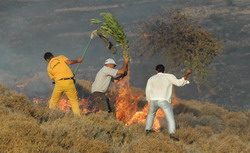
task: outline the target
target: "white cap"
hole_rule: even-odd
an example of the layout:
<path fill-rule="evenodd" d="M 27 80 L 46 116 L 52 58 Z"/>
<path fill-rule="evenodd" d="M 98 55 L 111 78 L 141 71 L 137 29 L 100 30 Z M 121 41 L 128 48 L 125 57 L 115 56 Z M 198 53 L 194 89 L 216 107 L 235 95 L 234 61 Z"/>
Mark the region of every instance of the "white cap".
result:
<path fill-rule="evenodd" d="M 106 60 L 105 63 L 106 64 L 112 64 L 117 65 L 115 61 L 112 59 L 110 58 Z"/>

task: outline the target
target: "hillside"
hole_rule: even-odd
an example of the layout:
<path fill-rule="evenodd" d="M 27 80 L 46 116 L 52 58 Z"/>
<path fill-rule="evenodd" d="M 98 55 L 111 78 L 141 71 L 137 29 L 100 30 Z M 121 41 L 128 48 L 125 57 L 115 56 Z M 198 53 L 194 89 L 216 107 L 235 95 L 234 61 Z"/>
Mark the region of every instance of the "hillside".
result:
<path fill-rule="evenodd" d="M 225 50 L 222 56 L 215 59 L 211 65 L 211 69 L 213 73 L 209 78 L 211 88 L 202 87 L 202 92 L 198 92 L 196 87 L 191 80 L 191 85 L 186 88 L 177 90 L 177 95 L 184 99 L 196 99 L 202 101 L 209 101 L 232 110 L 248 110 L 250 106 L 249 102 L 250 96 L 249 66 L 250 22 L 249 14 L 250 4 L 249 0 L 185 0 L 181 1 L 171 0 L 140 0 L 136 1 L 130 0 L 86 0 L 82 1 L 76 0 L 5 0 L 0 2 L 0 50 L 1 54 L 0 59 L 0 82 L 4 83 L 12 89 L 25 94 L 30 98 L 39 97 L 49 97 L 52 89 L 49 79 L 46 73 L 46 63 L 42 57 L 45 51 L 51 51 L 57 55 L 63 54 L 71 58 L 75 58 L 81 55 L 89 38 L 89 34 L 95 27 L 89 25 L 89 19 L 98 17 L 100 12 L 112 12 L 117 18 L 126 31 L 131 43 L 136 36 L 136 27 L 141 21 L 170 9 L 179 9 L 200 21 L 201 25 L 207 30 L 212 31 L 218 38 L 224 42 Z M 101 40 L 95 39 L 92 43 L 85 57 L 85 61 L 80 68 L 78 79 L 93 81 L 96 74 L 106 58 L 112 57 L 118 62 L 118 66 L 122 64 L 122 58 L 121 54 L 113 55 L 106 50 Z M 165 59 L 161 57 L 148 58 L 135 56 L 136 52 L 131 44 L 130 52 L 133 59 L 132 63 L 131 82 L 132 85 L 139 88 L 145 88 L 147 79 L 154 74 L 154 66 L 159 63 L 164 63 Z"/>
<path fill-rule="evenodd" d="M 121 121 L 116 120 L 113 116 L 103 113 L 83 115 L 79 117 L 75 116 L 71 112 L 65 113 L 58 110 L 53 111 L 48 109 L 47 105 L 34 105 L 26 96 L 7 89 L 4 85 L 0 85 L 0 116 L 1 120 L 0 143 L 0 149 L 3 153 L 7 152 L 24 153 L 22 152 L 37 153 L 54 153 L 58 152 L 63 153 L 81 153 L 83 152 L 90 153 L 94 152 L 99 153 L 129 153 L 133 152 L 140 153 L 152 152 L 153 149 L 155 153 L 171 152 L 172 153 L 196 153 L 201 152 L 208 153 L 245 152 L 250 152 L 250 112 L 235 112 L 229 111 L 212 103 L 202 103 L 198 101 L 183 101 L 174 107 L 176 121 L 178 129 L 176 133 L 180 140 L 179 142 L 175 142 L 168 137 L 167 130 L 162 126 L 160 132 L 156 132 L 148 136 L 145 136 L 143 124 L 134 124 L 126 127 Z"/>
<path fill-rule="evenodd" d="M 249 51 L 250 45 L 250 0 L 185 0 L 179 1 L 171 0 L 68 0 L 0 0 L 0 7 L 0 128 L 0 153 L 120 153 L 167 153 L 239 153 L 250 153 L 250 82 L 249 75 L 250 55 Z M 165 58 L 159 56 L 147 58 L 143 56 L 136 56 L 136 51 L 133 47 L 133 40 L 137 37 L 136 30 L 141 21 L 170 9 L 179 9 L 188 14 L 193 18 L 198 20 L 202 27 L 214 33 L 216 37 L 223 41 L 225 49 L 224 53 L 213 61 L 210 68 L 214 72 L 209 78 L 211 88 L 201 87 L 202 91 L 198 92 L 192 80 L 190 85 L 177 89 L 177 95 L 180 99 L 174 106 L 175 119 L 177 126 L 176 134 L 180 141 L 174 141 L 168 137 L 165 119 L 159 115 L 156 119 L 157 125 L 161 125 L 157 131 L 148 136 L 145 135 L 145 114 L 137 121 L 132 119 L 127 122 L 118 120 L 109 114 L 101 112 L 93 113 L 89 106 L 91 105 L 88 100 L 91 84 L 98 70 L 102 67 L 105 60 L 110 57 L 115 58 L 119 68 L 122 64 L 122 57 L 119 53 L 114 55 L 107 51 L 103 43 L 98 39 L 93 40 L 76 77 L 79 100 L 82 115 L 78 117 L 72 114 L 69 102 L 63 98 L 60 104 L 60 110 L 49 110 L 47 103 L 53 88 L 46 71 L 47 64 L 43 58 L 44 52 L 51 51 L 56 55 L 64 55 L 73 59 L 79 57 L 85 48 L 91 31 L 97 27 L 88 25 L 91 18 L 98 18 L 100 12 L 112 12 L 124 27 L 130 41 L 130 53 L 132 57 L 130 82 L 132 86 L 131 90 L 136 101 L 132 101 L 130 95 L 123 112 L 127 111 L 126 117 L 136 116 L 144 111 L 147 103 L 143 95 L 147 79 L 154 74 L 155 64 L 164 63 Z M 111 99 L 117 98 L 115 93 L 110 91 Z M 132 112 L 136 108 L 136 113 Z"/>

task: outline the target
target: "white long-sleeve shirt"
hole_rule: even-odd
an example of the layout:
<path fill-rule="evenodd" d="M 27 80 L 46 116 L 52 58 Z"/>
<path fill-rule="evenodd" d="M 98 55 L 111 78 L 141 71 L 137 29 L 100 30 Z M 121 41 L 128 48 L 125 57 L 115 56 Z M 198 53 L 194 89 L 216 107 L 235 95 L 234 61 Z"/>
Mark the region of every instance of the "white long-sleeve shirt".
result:
<path fill-rule="evenodd" d="M 172 74 L 164 73 L 157 73 L 157 74 L 149 78 L 146 87 L 146 97 L 147 101 L 156 100 L 167 100 L 170 104 L 171 102 L 172 89 L 173 85 L 179 86 L 183 86 L 187 84 L 189 84 L 189 82 L 188 80 L 184 80 L 184 78 L 178 79 L 173 75 Z"/>

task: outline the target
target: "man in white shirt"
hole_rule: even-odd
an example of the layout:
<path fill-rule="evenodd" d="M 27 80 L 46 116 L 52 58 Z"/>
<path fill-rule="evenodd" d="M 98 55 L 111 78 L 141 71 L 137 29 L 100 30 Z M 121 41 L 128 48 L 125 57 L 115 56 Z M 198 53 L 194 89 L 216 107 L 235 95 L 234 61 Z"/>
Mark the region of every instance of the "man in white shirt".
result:
<path fill-rule="evenodd" d="M 114 112 L 114 106 L 112 105 L 110 105 L 109 100 L 106 96 L 105 94 L 107 91 L 110 85 L 111 81 L 117 82 L 121 79 L 126 76 L 128 65 L 129 59 L 127 58 L 124 59 L 124 62 L 122 68 L 118 70 L 119 69 L 115 69 L 116 63 L 113 59 L 110 58 L 105 61 L 105 65 L 100 69 L 96 76 L 95 80 L 92 85 L 91 90 L 91 94 L 90 99 L 99 110 L 110 112 L 108 113 Z"/>
<path fill-rule="evenodd" d="M 152 133 L 152 128 L 155 116 L 158 109 L 158 107 L 162 109 L 165 115 L 168 125 L 168 130 L 171 138 L 175 139 L 173 140 L 177 140 L 179 139 L 173 136 L 175 132 L 175 125 L 174 116 L 171 104 L 171 98 L 173 85 L 180 86 L 178 87 L 183 86 L 190 83 L 186 80 L 188 76 L 193 71 L 189 70 L 187 71 L 183 78 L 179 79 L 177 79 L 174 75 L 166 73 L 164 73 L 165 69 L 165 67 L 161 64 L 160 64 L 156 66 L 156 70 L 157 74 L 149 78 L 146 87 L 146 98 L 149 103 L 149 108 L 148 115 L 147 117 L 145 131 L 146 129 L 146 135 L 148 135 L 151 131 Z"/>

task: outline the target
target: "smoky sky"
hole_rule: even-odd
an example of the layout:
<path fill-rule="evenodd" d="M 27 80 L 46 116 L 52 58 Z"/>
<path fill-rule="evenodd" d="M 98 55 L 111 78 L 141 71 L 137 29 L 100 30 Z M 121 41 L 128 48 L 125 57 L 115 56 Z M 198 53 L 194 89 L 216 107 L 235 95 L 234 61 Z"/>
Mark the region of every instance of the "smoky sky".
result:
<path fill-rule="evenodd" d="M 141 6 L 140 2 L 126 1 L 78 1 L 74 0 L 70 1 L 64 0 L 7 0 L 5 1 L 0 1 L 1 31 L 1 40 L 0 44 L 1 56 L 1 71 L 3 71 L 21 80 L 26 77 L 31 77 L 34 73 L 46 71 L 46 63 L 43 59 L 43 54 L 48 51 L 49 51 L 56 55 L 60 55 L 62 54 L 72 59 L 80 56 L 85 48 L 91 31 L 96 27 L 90 25 L 90 18 L 99 18 L 100 12 L 111 12 L 118 16 L 121 23 L 125 26 L 132 24 L 141 16 L 145 16 L 144 12 L 138 12 L 133 9 Z M 113 55 L 107 51 L 103 43 L 99 40 L 93 40 L 86 56 L 85 63 L 82 65 L 88 68 L 88 66 L 93 68 L 100 67 L 105 59 L 109 57 L 115 58 L 117 60 L 122 64 L 122 55 Z M 143 8 L 141 10 L 145 9 L 149 13 L 153 13 L 155 9 L 159 8 L 160 3 L 152 5 L 151 1 L 140 1 L 144 6 L 153 5 L 151 9 Z M 6 84 L 15 85 L 15 81 L 7 80 Z M 93 75 L 88 75 L 90 79 L 94 77 L 94 73 Z"/>
<path fill-rule="evenodd" d="M 84 50 L 89 39 L 89 33 L 97 27 L 95 26 L 90 26 L 90 19 L 95 18 L 100 18 L 99 14 L 102 12 L 110 12 L 114 14 L 128 35 L 129 41 L 133 41 L 139 21 L 147 20 L 147 18 L 163 12 L 167 9 L 178 8 L 186 8 L 185 10 L 190 11 L 192 16 L 200 16 L 202 26 L 211 31 L 220 39 L 225 43 L 225 53 L 220 57 L 216 58 L 210 68 L 216 72 L 209 79 L 211 83 L 211 89 L 204 88 L 203 92 L 199 93 L 195 85 L 191 84 L 190 86 L 178 90 L 178 95 L 184 99 L 194 99 L 212 102 L 225 106 L 230 105 L 249 108 L 248 102 L 250 98 L 248 93 L 250 81 L 247 76 L 249 76 L 249 44 L 249 13 L 245 10 L 249 10 L 248 0 L 244 0 L 240 2 L 231 0 L 206 0 L 202 1 L 198 0 L 184 0 L 180 1 L 166 0 L 90 0 L 0 0 L 0 82 L 17 91 L 22 92 L 31 97 L 48 96 L 52 89 L 51 82 L 47 74 L 46 69 L 47 64 L 43 58 L 45 52 L 50 51 L 56 55 L 64 55 L 72 59 L 80 57 Z M 103 62 L 108 58 L 114 58 L 118 64 L 118 69 L 122 64 L 122 56 L 120 51 L 114 55 L 110 53 L 99 39 L 95 38 L 91 43 L 88 51 L 85 56 L 85 61 L 81 65 L 77 78 L 93 81 L 96 73 L 103 66 Z M 154 68 L 156 64 L 164 63 L 165 58 L 158 56 L 149 58 L 145 57 L 138 57 L 133 54 L 136 50 L 131 47 L 132 65 L 131 81 L 132 85 L 136 87 L 145 88 L 147 80 L 150 76 L 154 75 Z M 29 82 L 25 89 L 21 89 L 15 86 Z M 234 81 L 238 79 L 239 77 L 241 81 Z M 74 69 L 75 65 L 70 67 Z"/>

